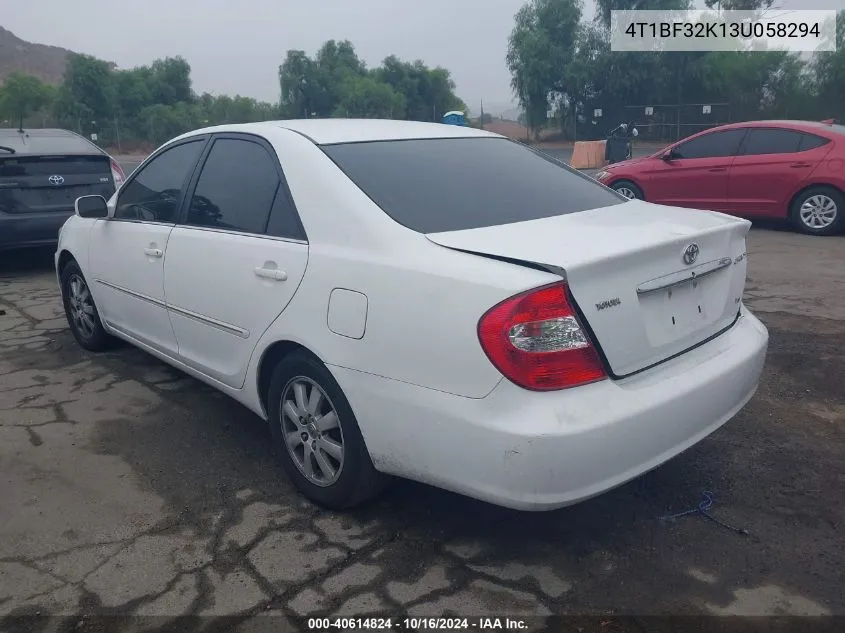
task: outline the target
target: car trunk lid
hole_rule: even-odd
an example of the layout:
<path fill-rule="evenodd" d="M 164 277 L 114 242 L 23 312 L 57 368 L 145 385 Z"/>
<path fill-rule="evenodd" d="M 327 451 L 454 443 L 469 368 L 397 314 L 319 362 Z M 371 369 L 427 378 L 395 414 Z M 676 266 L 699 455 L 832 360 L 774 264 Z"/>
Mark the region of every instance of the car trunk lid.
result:
<path fill-rule="evenodd" d="M 713 212 L 661 206 L 639 201 L 531 221 L 468 230 L 427 234 L 427 238 L 438 245 L 468 252 L 542 265 L 562 272 L 615 377 L 624 377 L 689 350 L 729 327 L 736 320 L 746 280 L 746 236 L 751 222 Z"/>
<path fill-rule="evenodd" d="M 0 155 L 0 212 L 15 214 L 62 212 L 72 211 L 77 197 L 87 195 L 101 195 L 107 199 L 115 192 L 115 186 L 109 157 L 103 154 L 67 155 Z"/>

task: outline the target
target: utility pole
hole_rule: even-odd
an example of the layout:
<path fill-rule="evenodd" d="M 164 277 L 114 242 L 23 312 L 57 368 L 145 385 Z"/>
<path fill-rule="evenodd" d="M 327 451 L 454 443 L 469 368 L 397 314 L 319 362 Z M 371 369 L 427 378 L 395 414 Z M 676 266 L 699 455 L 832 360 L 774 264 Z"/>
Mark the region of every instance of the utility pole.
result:
<path fill-rule="evenodd" d="M 480 120 L 479 118 L 480 124 L 480 129 L 484 130 L 484 116 L 483 103 L 483 99 L 481 99 L 480 116 Z"/>

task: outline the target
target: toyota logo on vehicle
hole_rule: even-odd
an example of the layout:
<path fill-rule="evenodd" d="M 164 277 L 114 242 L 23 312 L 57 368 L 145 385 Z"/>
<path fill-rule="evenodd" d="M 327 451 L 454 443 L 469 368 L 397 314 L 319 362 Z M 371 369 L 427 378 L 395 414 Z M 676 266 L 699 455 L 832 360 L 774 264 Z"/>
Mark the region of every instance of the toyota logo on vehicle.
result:
<path fill-rule="evenodd" d="M 65 179 L 62 176 L 58 175 L 53 175 L 48 178 L 48 179 L 50 183 L 56 186 L 63 184 Z"/>
<path fill-rule="evenodd" d="M 682 259 L 685 264 L 688 265 L 694 264 L 699 255 L 700 249 L 697 243 L 690 243 L 685 249 L 682 256 Z"/>

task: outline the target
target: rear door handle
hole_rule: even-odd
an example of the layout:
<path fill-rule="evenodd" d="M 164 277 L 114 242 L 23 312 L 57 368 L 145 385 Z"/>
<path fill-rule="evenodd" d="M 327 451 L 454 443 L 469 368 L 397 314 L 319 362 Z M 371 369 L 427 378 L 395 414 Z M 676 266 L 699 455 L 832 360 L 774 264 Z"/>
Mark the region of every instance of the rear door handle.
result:
<path fill-rule="evenodd" d="M 287 275 L 285 271 L 277 269 L 273 269 L 261 267 L 254 268 L 254 271 L 257 277 L 278 281 L 284 281 L 287 279 Z"/>
<path fill-rule="evenodd" d="M 804 168 L 812 166 L 808 163 L 800 162 L 797 163 L 794 163 L 789 166 L 792 168 Z"/>
<path fill-rule="evenodd" d="M 708 169 L 711 172 L 722 172 L 727 171 L 727 168 L 725 167 L 716 167 Z"/>
<path fill-rule="evenodd" d="M 162 257 L 164 253 L 161 249 L 153 248 L 145 248 L 144 253 L 149 256 L 158 258 Z"/>

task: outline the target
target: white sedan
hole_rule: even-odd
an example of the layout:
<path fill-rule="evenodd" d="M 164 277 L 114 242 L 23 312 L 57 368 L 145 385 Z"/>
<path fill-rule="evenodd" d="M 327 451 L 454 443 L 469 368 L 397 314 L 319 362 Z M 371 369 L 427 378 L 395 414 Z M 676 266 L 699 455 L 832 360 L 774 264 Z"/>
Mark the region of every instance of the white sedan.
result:
<path fill-rule="evenodd" d="M 755 393 L 767 351 L 768 331 L 743 305 L 748 221 L 713 212 L 667 207 L 625 198 L 551 158 L 501 136 L 465 127 L 415 122 L 335 119 L 269 122 L 208 128 L 177 137 L 151 154 L 110 200 L 92 196 L 77 199 L 76 214 L 63 227 L 55 260 L 68 322 L 77 342 L 88 351 L 102 350 L 117 336 L 227 394 L 267 420 L 283 466 L 298 489 L 315 502 L 334 509 L 348 508 L 377 494 L 388 475 L 408 478 L 515 509 L 546 510 L 565 506 L 620 485 L 691 447 L 733 417 Z"/>

